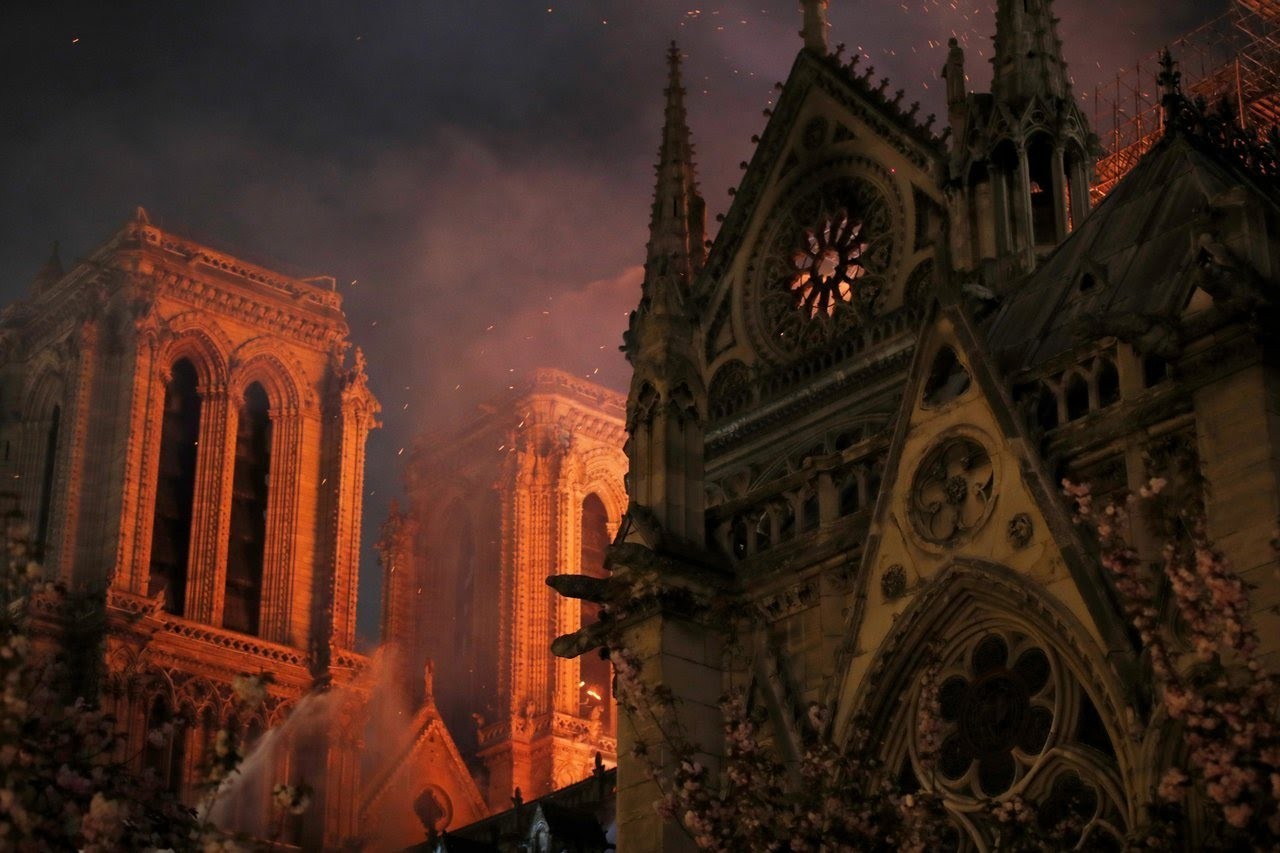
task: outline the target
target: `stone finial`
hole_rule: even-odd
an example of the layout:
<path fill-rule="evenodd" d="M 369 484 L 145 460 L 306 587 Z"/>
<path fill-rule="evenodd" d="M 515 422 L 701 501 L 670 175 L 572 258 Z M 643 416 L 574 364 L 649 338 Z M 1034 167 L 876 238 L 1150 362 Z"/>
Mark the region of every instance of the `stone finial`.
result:
<path fill-rule="evenodd" d="M 829 0 L 801 0 L 801 4 L 804 13 L 803 22 L 803 28 L 800 33 L 804 40 L 805 48 L 819 55 L 825 56 L 828 52 L 828 44 L 827 37 L 830 26 L 827 16 Z"/>
<path fill-rule="evenodd" d="M 1179 109 L 1182 100 L 1181 79 L 1181 74 L 1170 50 L 1166 47 L 1160 53 L 1159 62 L 1161 70 L 1157 77 L 1157 82 L 1161 89 L 1161 102 L 1164 120 L 1163 125 L 1166 132 L 1176 129 Z"/>
<path fill-rule="evenodd" d="M 37 274 L 36 279 L 37 287 L 46 287 L 53 284 L 62 279 L 65 273 L 60 254 L 60 246 L 58 241 L 54 241 L 48 258 Z"/>

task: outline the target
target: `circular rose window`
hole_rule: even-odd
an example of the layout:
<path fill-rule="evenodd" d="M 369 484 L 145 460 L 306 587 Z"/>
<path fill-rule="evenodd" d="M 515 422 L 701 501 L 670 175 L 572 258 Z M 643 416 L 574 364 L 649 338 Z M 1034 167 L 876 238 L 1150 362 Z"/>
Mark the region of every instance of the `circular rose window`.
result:
<path fill-rule="evenodd" d="M 767 228 L 755 264 L 751 310 L 759 333 L 778 356 L 786 356 L 819 347 L 869 319 L 875 311 L 894 259 L 892 211 L 880 189 L 868 179 L 843 177 L 825 182 L 797 195 L 790 203 L 781 204 Z"/>

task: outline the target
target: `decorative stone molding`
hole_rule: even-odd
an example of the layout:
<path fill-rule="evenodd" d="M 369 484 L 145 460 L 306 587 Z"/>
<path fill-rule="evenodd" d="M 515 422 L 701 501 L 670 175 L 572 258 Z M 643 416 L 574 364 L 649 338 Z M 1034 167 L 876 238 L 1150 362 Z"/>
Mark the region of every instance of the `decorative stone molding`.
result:
<path fill-rule="evenodd" d="M 1009 521 L 1007 528 L 1007 534 L 1010 544 L 1017 549 L 1025 548 L 1031 541 L 1034 533 L 1032 517 L 1026 512 L 1015 514 Z"/>
<path fill-rule="evenodd" d="M 915 531 L 923 539 L 935 545 L 950 546 L 966 539 L 986 522 L 994 506 L 995 496 L 995 474 L 990 454 L 979 442 L 966 436 L 953 436 L 945 439 L 927 453 L 915 473 L 908 499 L 908 512 Z"/>

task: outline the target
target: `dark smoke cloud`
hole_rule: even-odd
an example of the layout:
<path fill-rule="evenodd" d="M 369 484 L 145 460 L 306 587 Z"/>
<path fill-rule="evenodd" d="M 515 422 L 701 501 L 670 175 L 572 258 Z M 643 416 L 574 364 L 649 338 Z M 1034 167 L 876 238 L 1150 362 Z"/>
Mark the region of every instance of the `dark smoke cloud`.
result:
<path fill-rule="evenodd" d="M 61 239 L 68 260 L 87 252 L 143 203 L 158 224 L 296 275 L 333 274 L 344 292 L 354 341 L 367 350 L 372 383 L 384 406 L 385 427 L 371 439 L 365 534 L 367 545 L 399 485 L 399 451 L 425 430 L 445 429 L 532 365 L 556 365 L 624 391 L 628 373 L 616 348 L 638 288 L 661 115 L 665 44 L 676 37 L 687 54 L 686 80 L 704 190 L 712 214 L 724 210 L 777 81 L 784 79 L 799 43 L 795 0 L 712 2 L 661 0 L 386 0 L 374 4 L 318 0 L 267 3 L 47 2 L 7 3 L 0 15 L 4 132 L 0 145 L 0 300 L 22 296 L 53 239 Z M 927 112 L 943 113 L 936 73 L 952 33 L 966 44 L 973 87 L 986 84 L 993 3 L 832 0 L 833 39 L 861 51 Z M 1111 0 L 1057 0 L 1066 50 L 1080 94 L 1215 11 L 1194 0 L 1119 4 Z M 376 633 L 379 572 L 367 546 L 361 590 L 361 633 Z"/>

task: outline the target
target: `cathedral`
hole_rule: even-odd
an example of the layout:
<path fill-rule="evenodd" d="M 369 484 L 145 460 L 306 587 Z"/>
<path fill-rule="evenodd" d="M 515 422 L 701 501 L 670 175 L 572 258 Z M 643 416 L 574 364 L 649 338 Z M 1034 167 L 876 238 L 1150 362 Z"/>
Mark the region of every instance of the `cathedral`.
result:
<path fill-rule="evenodd" d="M 1074 96 L 1050 0 L 997 0 L 991 91 L 969 91 L 964 50 L 952 39 L 945 59 L 946 117 L 939 127 L 828 40 L 827 0 L 802 0 L 802 46 L 713 240 L 696 177 L 678 47 L 672 45 L 642 291 L 622 344 L 634 375 L 626 397 L 554 369 L 537 370 L 448 440 L 423 440 L 405 464 L 405 498 L 382 528 L 383 634 L 392 681 L 409 695 L 392 762 L 363 761 L 382 695 L 335 709 L 322 739 L 295 732 L 272 755 L 271 780 L 311 780 L 317 805 L 287 840 L 305 849 L 686 851 L 691 837 L 653 808 L 661 793 L 634 747 L 655 742 L 654 723 L 615 704 L 602 624 L 641 660 L 640 677 L 670 693 L 681 726 L 714 763 L 723 746 L 721 696 L 744 683 L 780 757 L 795 762 L 814 708 L 824 710 L 835 743 L 869 742 L 892 780 L 938 793 L 965 849 L 994 848 L 982 804 L 1019 799 L 1076 810 L 1079 846 L 1115 849 L 1141 821 L 1179 746 L 1170 724 L 1134 724 L 1152 705 L 1151 667 L 1088 532 L 1074 522 L 1061 482 L 1087 483 L 1099 499 L 1161 480 L 1194 493 L 1214 539 L 1249 585 L 1267 661 L 1280 653 L 1280 589 L 1272 540 L 1280 511 L 1280 373 L 1269 339 L 1280 282 L 1280 168 L 1275 151 L 1185 97 L 1172 60 L 1162 69 L 1163 135 L 1101 198 L 1092 185 L 1099 144 Z M 154 226 L 143 210 L 70 271 L 53 255 L 26 298 L 0 315 L 0 465 L 51 581 L 101 595 L 74 615 L 56 601 L 31 601 L 37 645 L 73 651 L 129 737 L 129 754 L 192 798 L 213 733 L 232 727 L 251 742 L 319 692 L 368 694 L 373 661 L 353 651 L 365 441 L 379 414 L 331 279 L 291 279 Z M 925 665 L 937 666 L 943 687 L 937 771 L 924 771 L 915 723 Z M 250 720 L 235 716 L 234 678 L 269 674 L 266 701 Z M 1160 555 L 1155 535 L 1133 530 L 1144 560 Z M 1153 612 L 1177 631 L 1175 607 L 1164 595 Z"/>
<path fill-rule="evenodd" d="M 1280 503 L 1280 377 L 1269 337 L 1280 280 L 1280 189 L 1275 149 L 1184 97 L 1173 61 L 1163 66 L 1164 135 L 1096 205 L 1089 192 L 1098 144 L 1074 96 L 1049 0 L 999 0 L 990 93 L 967 90 L 964 52 L 953 39 L 945 63 L 947 126 L 939 131 L 828 42 L 827 0 L 803 0 L 803 44 L 714 241 L 707 241 L 680 75 L 681 55 L 673 45 L 643 291 L 624 343 L 634 373 L 626 408 L 629 508 L 606 561 L 616 583 L 658 584 L 668 592 L 630 603 L 613 634 L 641 660 L 641 677 L 672 692 L 677 720 L 714 762 L 722 741 L 719 696 L 743 682 L 782 758 L 795 761 L 813 708 L 827 711 L 836 743 L 869 742 L 893 780 L 938 793 L 966 848 L 989 849 L 994 842 L 981 805 L 1017 797 L 1050 809 L 1074 809 L 1077 844 L 1115 850 L 1144 817 L 1177 747 L 1171 723 L 1135 724 L 1151 700 L 1151 672 L 1087 530 L 1075 525 L 1061 482 L 1088 483 L 1095 496 L 1138 491 L 1154 479 L 1197 490 L 1213 538 L 1249 585 L 1266 657 L 1280 653 L 1273 532 Z M 616 815 L 620 851 L 691 850 L 691 836 L 653 810 L 661 794 L 631 747 L 662 742 L 653 722 L 644 713 L 620 722 Z M 922 670 L 934 659 L 943 683 L 938 770 L 923 770 L 915 726 Z M 565 655 L 589 648 L 601 632 L 587 629 L 556 644 Z M 1177 621 L 1168 598 L 1152 603 L 1158 620 Z M 1158 558 L 1153 538 L 1136 530 L 1139 547 Z"/>

